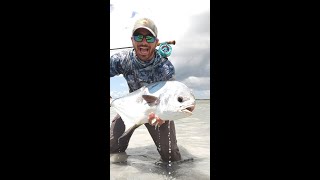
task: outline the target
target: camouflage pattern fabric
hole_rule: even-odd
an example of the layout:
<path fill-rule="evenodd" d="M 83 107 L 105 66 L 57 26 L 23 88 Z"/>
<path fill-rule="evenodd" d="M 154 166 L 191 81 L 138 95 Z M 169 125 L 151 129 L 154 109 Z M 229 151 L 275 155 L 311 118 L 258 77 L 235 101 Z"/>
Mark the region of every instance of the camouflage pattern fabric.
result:
<path fill-rule="evenodd" d="M 174 67 L 170 61 L 166 57 L 162 57 L 156 48 L 156 56 L 151 61 L 147 62 L 142 61 L 137 58 L 134 49 L 124 50 L 115 54 L 110 57 L 110 78 L 118 75 L 123 74 L 123 75 L 127 82 L 130 93 L 146 85 L 154 82 L 171 80 L 175 80 L 175 71 Z"/>

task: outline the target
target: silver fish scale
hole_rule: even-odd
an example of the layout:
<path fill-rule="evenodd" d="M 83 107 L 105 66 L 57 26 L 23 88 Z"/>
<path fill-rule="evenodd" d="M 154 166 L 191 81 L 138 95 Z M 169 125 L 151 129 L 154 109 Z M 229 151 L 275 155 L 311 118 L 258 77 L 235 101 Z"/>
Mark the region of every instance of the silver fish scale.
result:
<path fill-rule="evenodd" d="M 174 120 L 183 118 L 192 115 L 191 111 L 194 109 L 195 103 L 195 99 L 193 94 L 191 90 L 184 84 L 180 82 L 176 81 L 160 81 L 162 82 L 153 83 L 139 89 L 125 96 L 116 99 L 112 101 L 111 105 L 121 117 L 124 122 L 126 126 L 126 131 L 131 128 L 148 122 L 148 117 L 149 113 L 153 112 L 163 120 Z M 142 95 L 149 95 L 155 97 L 156 101 L 160 101 L 160 103 L 158 104 L 151 103 L 149 104 L 144 100 Z M 178 97 L 182 97 L 186 100 L 180 102 Z"/>

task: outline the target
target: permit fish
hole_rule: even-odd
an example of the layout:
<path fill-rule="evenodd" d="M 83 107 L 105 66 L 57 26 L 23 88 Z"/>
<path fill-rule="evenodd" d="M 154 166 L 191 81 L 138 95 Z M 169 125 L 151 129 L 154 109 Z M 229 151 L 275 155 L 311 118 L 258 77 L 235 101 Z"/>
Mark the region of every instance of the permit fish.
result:
<path fill-rule="evenodd" d="M 125 131 L 119 139 L 132 130 L 138 127 L 143 124 L 148 123 L 148 115 L 152 112 L 156 114 L 160 119 L 165 120 L 175 120 L 183 118 L 190 116 L 195 108 L 195 97 L 191 89 L 181 82 L 177 81 L 159 81 L 161 82 L 152 83 L 141 88 L 122 97 L 114 99 L 110 98 L 110 107 L 113 107 L 115 110 L 121 117 L 125 125 Z"/>

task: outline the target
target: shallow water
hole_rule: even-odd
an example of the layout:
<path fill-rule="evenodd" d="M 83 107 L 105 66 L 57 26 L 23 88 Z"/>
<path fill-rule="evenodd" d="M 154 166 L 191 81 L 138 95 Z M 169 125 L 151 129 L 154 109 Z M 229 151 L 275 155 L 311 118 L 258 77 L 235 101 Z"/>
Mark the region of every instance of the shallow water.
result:
<path fill-rule="evenodd" d="M 192 116 L 175 121 L 177 141 L 183 159 L 193 158 L 193 161 L 188 161 L 177 164 L 167 165 L 157 165 L 156 163 L 160 158 L 155 146 L 145 126 L 141 126 L 135 130 L 132 136 L 127 150 L 126 151 L 128 158 L 126 163 L 115 164 L 110 162 L 110 175 L 112 180 L 160 180 L 164 179 L 187 180 L 205 180 L 210 179 L 210 100 L 197 100 L 196 107 Z M 117 113 L 111 108 L 110 117 L 110 122 Z"/>

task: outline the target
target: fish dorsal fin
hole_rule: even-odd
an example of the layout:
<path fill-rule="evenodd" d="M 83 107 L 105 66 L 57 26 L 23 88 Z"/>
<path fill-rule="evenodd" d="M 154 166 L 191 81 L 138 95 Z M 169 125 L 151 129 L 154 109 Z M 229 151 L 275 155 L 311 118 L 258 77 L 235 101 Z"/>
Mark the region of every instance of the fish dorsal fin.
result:
<path fill-rule="evenodd" d="M 142 98 L 150 105 L 148 106 L 158 105 L 160 101 L 158 97 L 150 95 L 142 95 Z"/>

